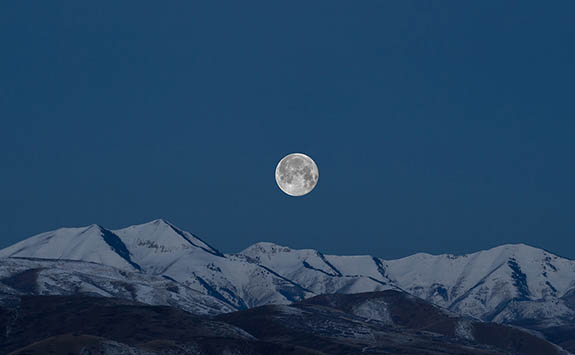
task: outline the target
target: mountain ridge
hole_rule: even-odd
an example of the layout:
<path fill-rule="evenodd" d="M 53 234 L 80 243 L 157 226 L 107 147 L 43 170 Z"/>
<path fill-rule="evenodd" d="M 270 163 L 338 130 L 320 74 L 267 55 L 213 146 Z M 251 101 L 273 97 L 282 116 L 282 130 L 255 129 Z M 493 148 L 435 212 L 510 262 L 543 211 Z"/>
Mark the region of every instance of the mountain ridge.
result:
<path fill-rule="evenodd" d="M 418 255 L 433 256 L 458 257 L 467 256 L 481 252 L 491 251 L 495 249 L 503 248 L 507 247 L 518 248 L 526 247 L 527 248 L 540 250 L 567 260 L 575 261 L 575 258 L 567 257 L 555 252 L 542 247 L 537 246 L 522 242 L 516 243 L 507 243 L 479 250 L 466 253 L 438 253 L 420 252 L 400 257 L 385 259 L 383 260 L 400 260 Z M 36 234 L 26 238 L 0 249 L 2 251 L 10 248 L 22 242 L 41 235 L 62 230 L 97 228 L 113 232 L 121 231 L 133 227 L 144 226 L 156 223 L 164 223 L 178 231 L 185 232 L 165 218 L 159 218 L 140 224 L 131 225 L 127 227 L 116 229 L 107 228 L 100 224 L 91 224 L 87 226 L 61 227 L 49 231 Z M 227 255 L 240 254 L 249 249 L 255 246 L 262 245 L 268 245 L 273 247 L 286 248 L 292 250 L 309 250 L 316 251 L 316 249 L 310 248 L 297 249 L 270 241 L 258 241 L 238 252 L 223 253 L 216 248 L 210 246 L 213 250 L 217 250 L 222 255 Z M 336 254 L 340 256 L 373 256 L 370 254 Z M 192 236 L 209 246 L 209 244 L 199 237 L 195 235 Z M 382 259 L 382 257 L 376 257 Z"/>
<path fill-rule="evenodd" d="M 247 355 L 280 354 L 402 354 L 436 355 L 443 354 L 494 355 L 498 354 L 549 355 L 570 355 L 566 349 L 524 329 L 462 318 L 403 292 L 389 290 L 385 291 L 347 295 L 322 295 L 288 305 L 269 305 L 212 316 L 195 315 L 177 308 L 118 299 L 82 295 L 68 296 L 23 296 L 16 300 L 17 307 L 0 307 L 0 348 L 15 355 L 46 354 L 89 354 L 115 355 L 120 354 L 156 355 L 243 354 Z"/>
<path fill-rule="evenodd" d="M 235 309 L 243 309 L 268 304 L 287 304 L 322 294 L 401 290 L 459 314 L 485 320 L 512 324 L 517 323 L 536 322 L 541 326 L 557 326 L 575 320 L 575 307 L 569 295 L 575 294 L 575 261 L 523 243 L 503 245 L 463 255 L 418 253 L 398 259 L 389 260 L 370 255 L 329 255 L 313 249 L 295 249 L 270 242 L 257 242 L 237 253 L 225 254 L 198 237 L 177 227 L 162 218 L 146 223 L 115 230 L 109 230 L 98 225 L 74 228 L 62 228 L 33 236 L 0 251 L 0 258 L 37 258 L 51 260 L 77 260 L 107 265 L 118 269 L 167 279 L 196 292 L 213 297 Z"/>

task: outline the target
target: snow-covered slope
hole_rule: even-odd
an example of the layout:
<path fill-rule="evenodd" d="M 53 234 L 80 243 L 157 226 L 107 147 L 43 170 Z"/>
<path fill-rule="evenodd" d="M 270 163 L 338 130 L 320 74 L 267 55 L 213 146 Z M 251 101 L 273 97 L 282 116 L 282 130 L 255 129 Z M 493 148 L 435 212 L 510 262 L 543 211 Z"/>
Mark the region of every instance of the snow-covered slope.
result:
<path fill-rule="evenodd" d="M 117 235 L 97 225 L 80 228 L 63 228 L 53 231 L 40 234 L 27 239 L 0 251 L 0 258 L 13 256 L 54 259 L 60 259 L 79 260 L 104 264 L 113 266 L 124 269 L 135 270 L 139 270 L 140 266 L 134 263 L 131 259 L 130 251 Z"/>
<path fill-rule="evenodd" d="M 11 301 L 13 296 L 32 295 L 82 295 L 108 297 L 131 300 L 154 305 L 171 305 L 198 314 L 216 314 L 229 312 L 235 309 L 226 303 L 163 277 L 158 277 L 138 272 L 132 272 L 101 264 L 79 261 L 24 258 L 5 258 L 0 260 L 0 304 Z"/>
<path fill-rule="evenodd" d="M 33 237 L 0 251 L 0 257 L 18 257 L 77 260 L 97 262 L 124 270 L 139 271 L 146 274 L 166 277 L 184 285 L 189 288 L 214 297 L 237 309 L 245 308 L 268 303 L 290 303 L 313 295 L 309 291 L 260 265 L 227 257 L 200 239 L 187 232 L 183 231 L 163 220 L 156 220 L 145 224 L 114 231 L 107 230 L 96 225 L 84 228 L 65 228 Z"/>
<path fill-rule="evenodd" d="M 349 256 L 345 257 L 325 256 L 321 252 L 309 249 L 297 250 L 267 242 L 261 242 L 251 246 L 235 256 L 237 258 L 243 256 L 246 260 L 263 265 L 277 272 L 287 278 L 318 294 L 333 293 L 355 293 L 373 291 L 378 291 L 398 288 L 383 274 L 381 260 L 370 256 Z"/>
<path fill-rule="evenodd" d="M 547 319 L 555 319 L 559 316 L 573 318 L 573 311 L 568 312 L 560 298 L 575 288 L 575 261 L 564 259 L 540 249 L 522 244 L 501 246 L 492 249 L 462 256 L 418 254 L 404 258 L 385 262 L 386 272 L 394 282 L 410 293 L 454 311 L 487 320 L 509 321 L 540 313 L 539 320 L 544 314 Z"/>
<path fill-rule="evenodd" d="M 371 256 L 348 256 L 326 255 L 311 249 L 296 250 L 270 243 L 257 243 L 237 254 L 225 255 L 199 238 L 163 220 L 156 220 L 148 223 L 113 231 L 94 225 L 82 228 L 65 228 L 35 236 L 0 251 L 0 258 L 24 258 L 63 259 L 97 263 L 127 272 L 170 280 L 185 289 L 210 296 L 232 308 L 239 309 L 272 303 L 285 304 L 323 293 L 355 293 L 391 289 L 402 290 L 455 312 L 486 320 L 511 323 L 535 321 L 549 326 L 575 320 L 575 304 L 572 300 L 575 293 L 575 261 L 559 257 L 543 250 L 521 244 L 501 246 L 488 250 L 462 256 L 418 254 L 396 260 L 385 260 Z M 94 269 L 93 273 L 96 277 L 99 271 Z M 74 266 L 61 264 L 62 268 Z"/>
<path fill-rule="evenodd" d="M 262 264 L 291 279 L 316 293 L 353 293 L 392 288 L 400 289 L 458 313 L 486 320 L 511 323 L 535 320 L 548 326 L 558 324 L 575 319 L 575 311 L 564 299 L 566 295 L 575 291 L 575 261 L 559 257 L 543 250 L 522 244 L 501 246 L 488 250 L 462 256 L 419 254 L 396 260 L 385 260 L 370 256 L 348 256 L 326 255 L 314 250 L 296 250 L 270 243 L 256 243 L 240 253 L 248 260 Z"/>

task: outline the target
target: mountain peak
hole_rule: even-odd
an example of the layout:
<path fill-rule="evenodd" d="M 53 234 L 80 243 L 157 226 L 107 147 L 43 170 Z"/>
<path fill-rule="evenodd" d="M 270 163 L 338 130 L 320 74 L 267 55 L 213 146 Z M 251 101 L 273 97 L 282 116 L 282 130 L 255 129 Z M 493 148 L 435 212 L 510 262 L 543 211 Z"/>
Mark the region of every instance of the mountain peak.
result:
<path fill-rule="evenodd" d="M 85 231 L 86 232 L 90 231 L 99 232 L 106 230 L 107 229 L 98 224 L 91 224 L 91 225 L 84 227 L 83 227 Z M 65 227 L 64 229 L 66 229 Z"/>
<path fill-rule="evenodd" d="M 132 225 L 121 229 L 119 230 L 124 230 L 140 228 L 174 228 L 175 226 L 166 220 L 162 218 L 159 218 L 145 223 Z"/>
<path fill-rule="evenodd" d="M 441 254 L 435 254 L 424 252 L 415 253 L 408 256 L 396 259 L 390 259 L 389 261 L 394 261 L 419 259 L 434 260 L 440 258 L 454 259 L 463 258 L 467 258 L 479 255 L 492 254 L 505 255 L 512 257 L 515 255 L 531 255 L 548 254 L 553 256 L 557 255 L 543 249 L 522 243 L 517 243 L 515 244 L 511 243 L 497 246 L 487 249 L 469 253 L 461 254 L 451 254 L 447 253 Z"/>
<path fill-rule="evenodd" d="M 0 251 L 0 257 L 29 257 L 51 259 L 59 259 L 80 260 L 105 264 L 120 267 L 139 270 L 139 266 L 132 262 L 129 252 L 125 245 L 117 235 L 110 231 L 96 224 L 93 224 L 85 227 L 69 228 L 62 228 L 34 236 Z"/>
<path fill-rule="evenodd" d="M 518 243 L 516 244 L 506 244 L 494 247 L 490 249 L 482 251 L 477 252 L 469 255 L 489 254 L 495 254 L 506 257 L 511 258 L 522 257 L 535 258 L 539 258 L 545 256 L 549 256 L 556 257 L 556 255 L 547 251 L 546 250 L 522 243 Z"/>
<path fill-rule="evenodd" d="M 273 254 L 286 252 L 290 252 L 293 250 L 288 247 L 276 244 L 272 242 L 259 242 L 252 245 L 240 252 L 240 254 L 248 255 L 261 254 Z"/>
<path fill-rule="evenodd" d="M 129 227 L 113 231 L 127 242 L 133 245 L 145 246 L 165 252 L 171 252 L 191 247 L 195 247 L 214 255 L 223 256 L 223 254 L 196 236 L 177 227 L 164 219 L 158 219 L 139 225 L 134 225 Z"/>
<path fill-rule="evenodd" d="M 543 251 L 543 249 L 536 247 L 523 243 L 508 243 L 510 244 L 505 244 L 495 247 L 489 250 L 505 250 L 524 251 L 532 251 L 536 250 L 539 251 Z"/>
<path fill-rule="evenodd" d="M 173 224 L 168 221 L 167 220 L 162 218 L 158 218 L 146 223 L 143 224 L 146 225 L 162 225 L 173 226 Z"/>
<path fill-rule="evenodd" d="M 501 249 L 539 249 L 537 248 L 524 243 L 508 243 L 506 244 L 502 244 L 489 249 L 486 250 Z"/>

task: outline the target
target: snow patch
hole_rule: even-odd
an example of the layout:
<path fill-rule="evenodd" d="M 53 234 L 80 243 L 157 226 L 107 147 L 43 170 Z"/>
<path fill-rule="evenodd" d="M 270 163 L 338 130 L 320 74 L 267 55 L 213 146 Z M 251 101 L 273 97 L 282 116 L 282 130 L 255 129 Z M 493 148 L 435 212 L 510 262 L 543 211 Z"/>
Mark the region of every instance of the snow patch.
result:
<path fill-rule="evenodd" d="M 455 335 L 460 338 L 463 338 L 469 340 L 474 340 L 473 331 L 474 327 L 472 322 L 468 320 L 458 320 L 455 329 Z"/>
<path fill-rule="evenodd" d="M 394 325 L 387 303 L 381 299 L 369 299 L 362 303 L 353 307 L 352 313 L 358 316 L 366 318 L 368 321 L 372 320 L 376 320 L 388 325 Z"/>

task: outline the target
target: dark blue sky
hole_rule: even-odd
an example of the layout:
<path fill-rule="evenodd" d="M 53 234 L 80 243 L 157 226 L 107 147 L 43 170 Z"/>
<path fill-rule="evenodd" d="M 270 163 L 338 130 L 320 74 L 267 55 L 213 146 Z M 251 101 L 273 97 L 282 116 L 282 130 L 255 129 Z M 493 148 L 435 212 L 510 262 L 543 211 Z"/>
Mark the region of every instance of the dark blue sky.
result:
<path fill-rule="evenodd" d="M 329 1 L 205 1 L 153 2 L 3 1 L 0 8 L 0 248 L 47 229 L 96 223 L 113 229 L 162 217 L 227 252 L 238 251 L 257 241 L 271 241 L 296 248 L 317 248 L 327 253 L 372 254 L 391 259 L 419 251 L 464 253 L 505 243 L 524 242 L 575 258 L 575 68 L 575 2 L 449 1 Z M 275 186 L 274 171 L 277 161 L 290 152 L 303 152 L 315 159 L 321 171 L 317 189 L 302 198 L 288 197 Z"/>

